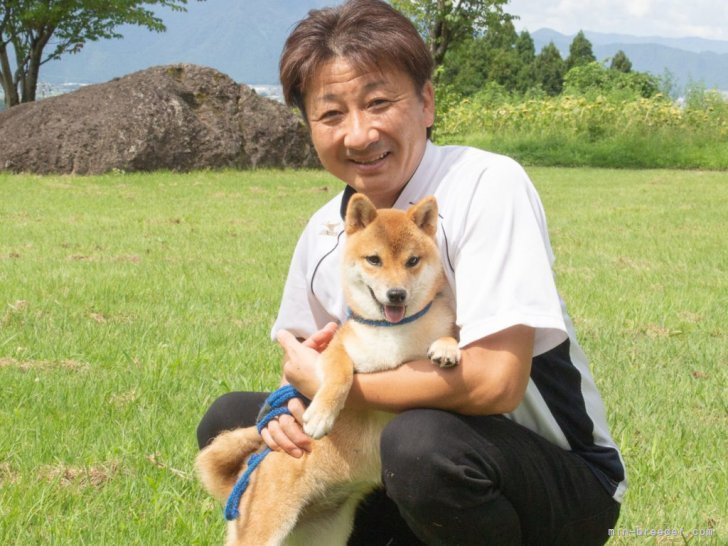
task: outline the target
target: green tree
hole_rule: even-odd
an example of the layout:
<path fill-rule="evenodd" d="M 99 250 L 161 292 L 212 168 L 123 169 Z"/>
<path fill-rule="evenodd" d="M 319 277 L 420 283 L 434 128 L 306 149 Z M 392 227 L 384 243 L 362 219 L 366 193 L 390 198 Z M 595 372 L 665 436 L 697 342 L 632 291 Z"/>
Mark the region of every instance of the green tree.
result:
<path fill-rule="evenodd" d="M 583 31 L 579 31 L 571 43 L 569 50 L 569 55 L 566 60 L 566 69 L 569 70 L 576 66 L 581 66 L 596 61 L 592 48 L 592 45 L 584 35 Z"/>
<path fill-rule="evenodd" d="M 610 69 L 618 71 L 624 73 L 630 73 L 632 69 L 632 64 L 626 54 L 620 49 L 614 56 L 611 61 Z"/>
<path fill-rule="evenodd" d="M 449 86 L 454 91 L 461 95 L 467 96 L 475 93 L 482 88 L 489 78 L 490 55 L 488 51 L 483 45 L 483 39 L 469 38 L 461 43 L 451 48 L 448 52 L 444 63 L 439 71 L 438 86 Z"/>
<path fill-rule="evenodd" d="M 495 83 L 510 92 L 523 92 L 534 85 L 533 66 L 535 55 L 533 42 L 528 33 L 518 35 L 512 21 L 506 20 L 493 25 L 482 35 L 471 38 L 452 48 L 447 54 L 438 84 L 451 85 L 454 90 L 463 95 L 471 95 L 481 90 L 486 84 Z"/>
<path fill-rule="evenodd" d="M 502 21 L 508 21 L 514 18 L 503 11 L 503 7 L 509 0 L 392 0 L 392 5 L 410 18 L 426 40 L 432 54 L 436 67 L 441 66 L 449 49 L 476 35 L 484 34 L 489 28 Z"/>
<path fill-rule="evenodd" d="M 58 59 L 65 54 L 79 52 L 87 41 L 122 37 L 115 28 L 126 24 L 142 26 L 158 32 L 166 30 L 163 21 L 146 6 L 162 6 L 181 11 L 185 9 L 186 0 L 0 0 L 0 80 L 5 96 L 6 107 L 35 100 L 39 73 L 42 65 L 51 60 Z M 14 57 L 14 69 L 11 63 L 11 56 Z"/>
<path fill-rule="evenodd" d="M 536 58 L 534 41 L 529 33 L 524 30 L 519 35 L 516 41 L 515 48 L 518 57 L 519 63 L 518 71 L 515 88 L 519 92 L 524 93 L 537 85 L 535 62 Z"/>
<path fill-rule="evenodd" d="M 564 78 L 564 92 L 579 95 L 610 95 L 619 94 L 627 98 L 639 96 L 649 98 L 653 96 L 659 92 L 660 84 L 659 79 L 652 75 L 640 72 L 623 72 L 611 69 L 597 62 L 574 67 L 567 72 Z"/>
<path fill-rule="evenodd" d="M 525 30 L 519 34 L 515 44 L 515 48 L 521 61 L 525 64 L 532 64 L 535 60 L 536 55 L 535 52 L 535 44 L 529 32 Z"/>
<path fill-rule="evenodd" d="M 552 41 L 537 55 L 535 62 L 535 67 L 536 81 L 548 95 L 553 96 L 557 95 L 562 92 L 564 76 L 566 72 L 566 64 L 562 58 L 560 52 Z"/>

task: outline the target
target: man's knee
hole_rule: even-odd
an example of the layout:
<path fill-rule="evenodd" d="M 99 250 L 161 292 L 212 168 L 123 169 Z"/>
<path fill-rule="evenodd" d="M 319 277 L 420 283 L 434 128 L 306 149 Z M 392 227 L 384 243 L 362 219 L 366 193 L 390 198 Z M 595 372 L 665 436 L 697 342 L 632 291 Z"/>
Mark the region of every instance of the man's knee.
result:
<path fill-rule="evenodd" d="M 229 392 L 222 395 L 211 404 L 198 425 L 196 433 L 199 449 L 205 448 L 220 432 L 254 424 L 259 409 L 266 397 L 266 393 L 248 392 Z"/>
<path fill-rule="evenodd" d="M 382 477 L 388 495 L 398 503 L 406 498 L 414 500 L 415 497 L 426 498 L 437 491 L 448 466 L 448 439 L 442 429 L 446 429 L 450 414 L 439 410 L 417 409 L 404 412 L 396 416 L 386 427 L 381 437 Z"/>
<path fill-rule="evenodd" d="M 499 446 L 482 433 L 492 427 L 497 430 L 504 417 L 498 416 L 471 418 L 440 410 L 418 409 L 404 412 L 396 416 L 386 427 L 381 438 L 382 478 L 388 494 L 396 502 L 448 503 L 449 492 L 458 497 L 450 499 L 453 503 L 475 505 L 488 498 L 498 486 L 503 461 Z"/>

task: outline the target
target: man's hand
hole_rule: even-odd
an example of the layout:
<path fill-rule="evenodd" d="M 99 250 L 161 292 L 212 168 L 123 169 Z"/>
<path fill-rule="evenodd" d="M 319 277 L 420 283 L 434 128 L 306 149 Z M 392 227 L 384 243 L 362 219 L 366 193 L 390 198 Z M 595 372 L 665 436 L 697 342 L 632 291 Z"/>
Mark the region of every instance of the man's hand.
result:
<path fill-rule="evenodd" d="M 283 371 L 284 375 L 284 381 L 292 385 L 305 396 L 312 399 L 320 385 L 320 378 L 318 374 L 316 364 L 320 353 L 328 344 L 335 330 L 328 330 L 329 324 L 324 328 L 302 343 L 289 332 L 284 330 L 279 331 L 277 335 L 277 341 L 285 352 Z M 325 344 L 318 343 L 316 350 L 312 345 L 325 339 Z M 329 325 L 335 326 L 333 322 Z"/>
<path fill-rule="evenodd" d="M 283 330 L 278 333 L 277 338 L 279 343 L 286 353 L 284 361 L 284 382 L 291 384 L 307 397 L 312 398 L 319 386 L 319 382 L 315 366 L 318 354 L 327 347 L 337 329 L 337 325 L 333 321 L 301 343 L 289 332 Z M 298 458 L 311 449 L 312 441 L 310 437 L 304 433 L 301 425 L 305 408 L 303 403 L 299 398 L 294 398 L 287 404 L 291 415 L 283 415 L 270 422 L 266 428 L 262 430 L 261 435 L 265 443 L 272 449 L 278 451 L 284 451 L 294 457 Z"/>
<path fill-rule="evenodd" d="M 284 451 L 293 457 L 300 458 L 304 452 L 309 452 L 312 444 L 312 439 L 307 435 L 303 431 L 301 424 L 305 407 L 303 401 L 298 398 L 293 398 L 288 403 L 288 408 L 292 415 L 282 415 L 275 419 L 269 422 L 267 426 L 261 431 L 261 436 L 268 447 L 275 451 Z"/>

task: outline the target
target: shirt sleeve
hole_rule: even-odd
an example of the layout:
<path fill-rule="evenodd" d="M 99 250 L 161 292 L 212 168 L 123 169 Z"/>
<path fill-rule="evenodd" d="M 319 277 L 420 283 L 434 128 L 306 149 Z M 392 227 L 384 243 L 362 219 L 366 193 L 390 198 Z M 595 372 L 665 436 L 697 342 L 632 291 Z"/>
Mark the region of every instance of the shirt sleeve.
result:
<path fill-rule="evenodd" d="M 556 289 L 551 267 L 553 259 L 543 210 L 539 197 L 524 170 L 514 161 L 504 158 L 482 172 L 472 189 L 461 201 L 464 217 L 455 260 L 455 275 L 458 324 L 460 328 L 460 342 L 463 346 L 514 325 L 523 324 L 536 329 L 534 356 L 549 350 L 568 338 L 562 312 L 562 304 Z"/>
<path fill-rule="evenodd" d="M 327 323 L 336 319 L 330 316 L 311 291 L 309 270 L 313 256 L 310 224 L 299 239 L 292 258 L 279 309 L 278 315 L 271 331 L 271 338 L 275 340 L 277 332 L 282 329 L 287 330 L 297 337 L 306 338 L 321 328 Z"/>

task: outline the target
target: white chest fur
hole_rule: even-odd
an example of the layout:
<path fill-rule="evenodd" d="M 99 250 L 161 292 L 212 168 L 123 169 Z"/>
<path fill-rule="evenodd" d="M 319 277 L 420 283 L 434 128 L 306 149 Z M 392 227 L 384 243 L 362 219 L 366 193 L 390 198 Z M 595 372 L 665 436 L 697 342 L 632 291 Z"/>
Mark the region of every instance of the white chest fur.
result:
<path fill-rule="evenodd" d="M 344 344 L 347 353 L 354 363 L 354 367 L 357 373 L 366 373 L 395 368 L 405 362 L 413 360 L 426 358 L 429 347 L 436 339 L 452 335 L 453 313 L 443 301 L 437 299 L 427 314 L 411 323 L 387 326 L 374 326 L 351 321 L 351 335 L 345 337 Z"/>

